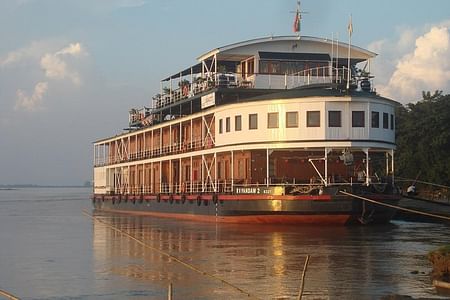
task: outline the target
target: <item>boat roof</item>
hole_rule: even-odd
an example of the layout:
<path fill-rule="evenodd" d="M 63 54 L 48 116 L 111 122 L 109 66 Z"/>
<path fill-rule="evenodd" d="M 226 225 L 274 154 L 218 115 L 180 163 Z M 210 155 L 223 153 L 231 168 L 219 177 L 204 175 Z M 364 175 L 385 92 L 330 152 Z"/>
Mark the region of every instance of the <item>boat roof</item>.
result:
<path fill-rule="evenodd" d="M 312 53 L 317 52 L 317 50 L 325 47 L 327 50 L 331 49 L 331 44 L 337 42 L 330 39 L 307 36 L 267 36 L 269 37 L 264 37 L 231 44 L 211 50 L 202 55 L 197 58 L 198 61 L 202 61 L 216 54 L 220 54 L 221 58 L 227 60 L 241 60 L 247 58 L 243 53 L 248 52 L 249 49 L 254 49 L 257 44 L 257 49 L 262 50 L 276 44 L 288 44 L 294 46 L 291 50 L 293 53 L 296 47 L 312 50 L 309 46 L 315 44 L 316 50 L 310 52 Z M 352 45 L 351 48 L 352 54 L 352 58 L 357 58 L 368 59 L 376 56 L 377 54 L 368 50 Z M 348 44 L 346 43 L 339 42 L 339 47 L 348 48 Z M 343 57 L 347 55 L 347 52 L 343 52 L 341 56 Z M 294 52 L 306 52 L 298 50 Z"/>
<path fill-rule="evenodd" d="M 234 64 L 236 62 L 244 60 L 257 55 L 262 59 L 300 59 L 299 55 L 303 55 L 305 60 L 313 60 L 313 58 L 326 57 L 329 61 L 331 52 L 332 44 L 335 49 L 334 51 L 339 53 L 339 58 L 347 58 L 349 44 L 335 41 L 327 38 L 322 38 L 307 36 L 268 36 L 226 45 L 218 48 L 215 48 L 197 57 L 198 63 L 163 79 L 162 81 L 166 81 L 188 75 L 192 73 L 201 73 L 202 63 L 206 61 L 211 61 L 215 55 L 222 65 L 229 63 Z M 377 54 L 368 50 L 352 45 L 350 46 L 352 62 L 356 63 L 367 60 L 376 56 Z M 334 57 L 336 58 L 336 53 L 334 53 Z M 339 47 L 339 51 L 335 50 Z"/>

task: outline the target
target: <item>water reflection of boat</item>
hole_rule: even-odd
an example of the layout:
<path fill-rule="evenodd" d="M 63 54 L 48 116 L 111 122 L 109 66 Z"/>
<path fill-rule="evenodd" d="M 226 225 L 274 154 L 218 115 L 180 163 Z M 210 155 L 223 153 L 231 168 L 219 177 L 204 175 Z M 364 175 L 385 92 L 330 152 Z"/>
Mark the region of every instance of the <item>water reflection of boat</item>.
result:
<path fill-rule="evenodd" d="M 395 205 L 399 199 L 393 180 L 395 139 L 395 102 L 377 95 L 372 87 L 370 73 L 358 68 L 359 64 L 368 64 L 376 54 L 362 48 L 326 39 L 303 36 L 272 36 L 237 43 L 213 49 L 198 58 L 198 63 L 163 79 L 161 92 L 154 97 L 152 108 L 132 109 L 129 116 L 129 132 L 94 142 L 94 205 L 96 209 L 141 214 L 219 222 L 276 223 L 313 223 L 388 222 L 394 213 L 392 209 L 365 203 L 339 193 L 343 190 Z"/>
<path fill-rule="evenodd" d="M 405 239 L 416 240 L 415 231 L 399 233 L 396 225 L 375 227 L 317 226 L 280 226 L 276 225 L 260 226 L 253 224 L 218 224 L 184 221 L 174 222 L 169 219 L 111 214 L 103 214 L 101 218 L 106 222 L 130 234 L 150 246 L 167 252 L 207 272 L 230 282 L 262 299 L 292 298 L 297 295 L 303 263 L 307 254 L 312 255 L 307 274 L 306 295 L 319 299 L 368 299 L 398 290 L 398 285 L 413 284 L 415 280 L 405 278 L 414 262 L 416 269 L 419 256 L 404 252 Z M 95 265 L 103 269 L 99 276 L 118 275 L 118 281 L 106 281 L 102 283 L 113 285 L 121 284 L 144 286 L 151 291 L 160 292 L 164 296 L 170 281 L 173 285 L 180 299 L 241 299 L 239 293 L 208 277 L 200 275 L 170 259 L 121 235 L 98 222 L 94 222 L 94 253 Z"/>

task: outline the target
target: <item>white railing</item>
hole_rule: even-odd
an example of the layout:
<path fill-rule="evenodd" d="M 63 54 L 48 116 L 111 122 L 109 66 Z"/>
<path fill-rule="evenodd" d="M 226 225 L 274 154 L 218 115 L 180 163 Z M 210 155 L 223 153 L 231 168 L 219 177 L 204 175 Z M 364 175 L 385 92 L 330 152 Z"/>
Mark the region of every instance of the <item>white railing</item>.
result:
<path fill-rule="evenodd" d="M 213 73 L 210 77 L 206 78 L 199 77 L 192 83 L 187 82 L 177 88 L 171 89 L 166 88 L 164 92 L 153 97 L 155 109 L 164 107 L 195 95 L 217 87 L 234 88 L 251 88 L 288 89 L 295 88 L 307 85 L 322 83 L 341 83 L 346 81 L 348 76 L 348 67 L 337 68 L 328 66 L 312 68 L 291 74 L 273 74 L 255 73 L 243 80 L 240 73 Z"/>
<path fill-rule="evenodd" d="M 253 188 L 277 188 L 281 187 L 288 194 L 308 194 L 316 192 L 318 194 L 325 189 L 325 185 L 319 182 L 311 183 L 293 183 L 263 184 L 235 183 L 230 179 L 228 180 L 222 180 L 215 182 L 203 182 L 199 181 L 193 182 L 187 181 L 180 183 L 170 184 L 166 182 L 158 183 L 153 189 L 149 186 L 143 185 L 125 185 L 121 187 L 116 187 L 113 191 L 117 194 L 130 194 L 134 195 L 147 194 L 199 194 L 203 193 L 210 194 L 214 193 L 231 194 L 238 188 L 252 189 Z M 349 188 L 356 187 L 366 187 L 365 182 L 356 182 L 349 179 L 349 182 L 331 183 L 327 185 L 329 188 L 333 188 L 345 187 Z M 386 183 L 372 183 L 372 185 L 376 186 L 380 193 L 382 193 Z M 444 199 L 448 202 L 448 198 Z"/>

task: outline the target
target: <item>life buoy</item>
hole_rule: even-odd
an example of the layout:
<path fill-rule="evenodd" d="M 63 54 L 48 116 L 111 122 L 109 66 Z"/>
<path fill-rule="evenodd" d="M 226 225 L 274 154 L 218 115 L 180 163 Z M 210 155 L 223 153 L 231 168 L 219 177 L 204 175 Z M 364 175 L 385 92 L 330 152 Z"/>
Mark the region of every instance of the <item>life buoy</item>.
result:
<path fill-rule="evenodd" d="M 202 200 L 200 195 L 197 195 L 196 199 L 197 201 L 197 205 L 200 206 L 201 204 L 201 202 Z"/>

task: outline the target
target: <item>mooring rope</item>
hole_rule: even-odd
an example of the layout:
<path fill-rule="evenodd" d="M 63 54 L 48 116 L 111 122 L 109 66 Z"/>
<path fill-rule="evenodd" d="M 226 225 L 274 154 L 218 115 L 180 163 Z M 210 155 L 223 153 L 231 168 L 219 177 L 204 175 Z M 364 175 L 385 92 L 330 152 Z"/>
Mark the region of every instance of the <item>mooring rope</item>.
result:
<path fill-rule="evenodd" d="M 154 251 L 177 262 L 186 267 L 200 274 L 222 282 L 222 283 L 231 287 L 241 293 L 249 297 L 256 299 L 261 299 L 257 297 L 229 282 L 228 281 L 218 277 L 205 271 L 203 271 L 197 267 L 182 260 L 160 249 L 147 244 L 128 233 L 90 214 L 84 209 L 82 213 L 94 220 L 125 236 L 141 245 Z"/>
<path fill-rule="evenodd" d="M 6 298 L 6 299 L 15 300 L 19 300 L 21 299 L 5 291 L 0 289 L 0 296 L 2 296 Z"/>
<path fill-rule="evenodd" d="M 442 219 L 448 221 L 450 221 L 450 217 L 434 214 L 424 212 L 416 210 L 406 208 L 381 202 L 371 199 L 356 195 L 344 191 L 340 191 L 340 193 L 356 198 L 361 200 L 370 202 L 379 205 L 384 206 L 395 209 L 408 212 L 426 216 L 436 218 Z"/>

